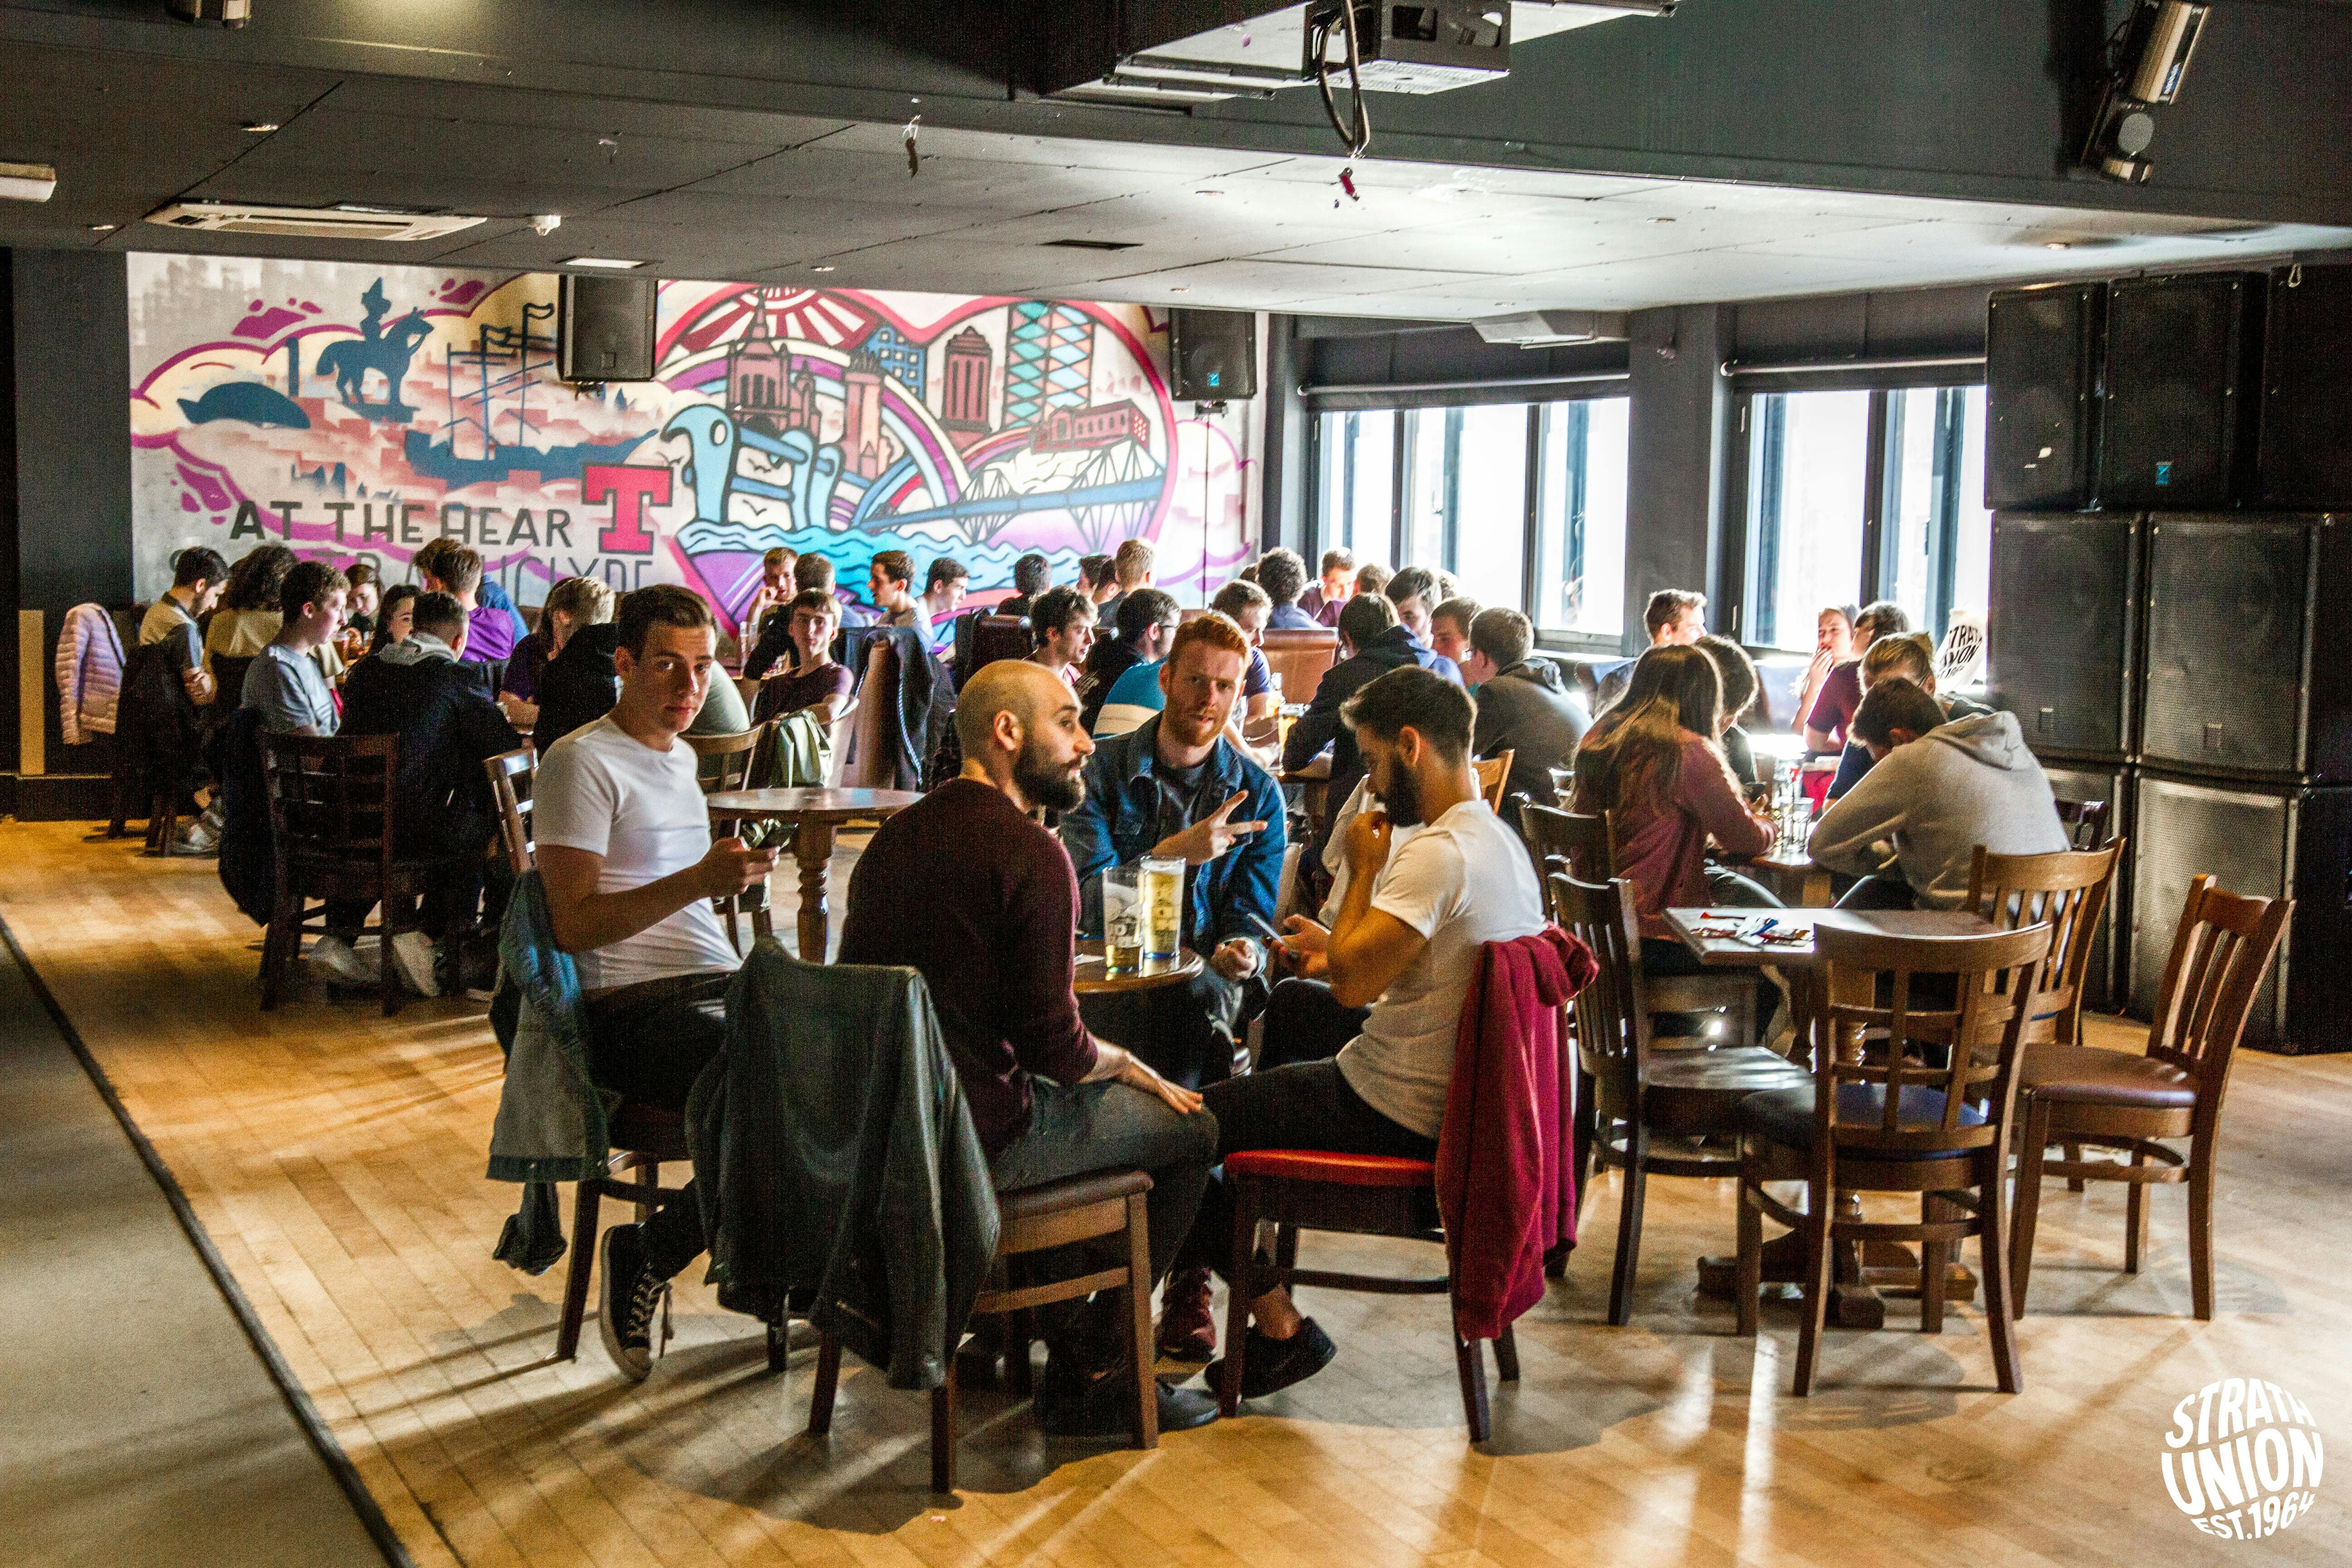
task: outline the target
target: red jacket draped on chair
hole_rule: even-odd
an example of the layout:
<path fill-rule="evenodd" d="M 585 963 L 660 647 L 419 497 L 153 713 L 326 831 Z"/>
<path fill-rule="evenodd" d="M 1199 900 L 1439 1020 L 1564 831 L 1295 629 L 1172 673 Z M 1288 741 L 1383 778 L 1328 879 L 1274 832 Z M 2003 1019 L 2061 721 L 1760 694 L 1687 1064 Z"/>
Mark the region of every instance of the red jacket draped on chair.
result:
<path fill-rule="evenodd" d="M 1453 1273 L 1456 1333 L 1466 1339 L 1492 1339 L 1545 1295 L 1544 1254 L 1555 1242 L 1573 1243 L 1577 1204 L 1572 1142 L 1574 1079 L 1563 1029 L 1563 1007 L 1599 971 L 1586 944 L 1555 926 L 1532 936 L 1486 944 L 1465 1000 L 1436 1163 L 1436 1184 Z"/>

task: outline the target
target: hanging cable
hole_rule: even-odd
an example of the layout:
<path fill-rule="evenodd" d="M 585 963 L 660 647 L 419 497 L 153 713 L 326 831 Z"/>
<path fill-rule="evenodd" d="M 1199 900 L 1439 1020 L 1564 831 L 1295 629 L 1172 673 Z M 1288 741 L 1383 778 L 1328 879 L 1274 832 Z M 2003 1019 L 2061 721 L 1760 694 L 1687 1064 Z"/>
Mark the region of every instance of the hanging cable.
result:
<path fill-rule="evenodd" d="M 1354 0 L 1339 0 L 1337 9 L 1344 37 L 1351 114 L 1343 121 L 1331 79 L 1328 45 L 1333 17 L 1327 13 L 1309 23 L 1309 45 L 1318 88 L 1328 123 L 1343 145 L 1349 163 L 1339 174 L 1339 182 L 1349 199 L 1360 200 L 1352 178 L 1352 163 L 1368 151 L 1372 135 L 1361 77 L 1361 56 Z"/>

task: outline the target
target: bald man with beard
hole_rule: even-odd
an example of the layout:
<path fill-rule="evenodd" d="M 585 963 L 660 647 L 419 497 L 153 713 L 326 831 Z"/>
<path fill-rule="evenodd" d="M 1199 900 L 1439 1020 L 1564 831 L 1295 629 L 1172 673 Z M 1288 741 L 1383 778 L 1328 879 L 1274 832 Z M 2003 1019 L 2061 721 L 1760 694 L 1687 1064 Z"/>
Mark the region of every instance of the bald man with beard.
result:
<path fill-rule="evenodd" d="M 1031 662 L 1003 660 L 977 671 L 960 696 L 955 721 L 964 759 L 961 773 L 883 824 L 851 875 L 840 962 L 913 967 L 923 974 L 998 1190 L 1015 1191 L 1095 1171 L 1140 1169 L 1153 1178 L 1148 1206 L 1153 1279 L 1164 1276 L 1191 1226 L 1214 1156 L 1217 1126 L 1195 1092 L 1170 1082 L 1119 1047 L 1093 1037 L 1081 1021 L 1073 987 L 1078 887 L 1061 841 L 1037 819 L 1045 809 L 1070 810 L 1084 799 L 1082 770 L 1092 751 L 1075 693 L 1058 674 Z M 1054 1435 L 1113 1436 L 1125 1432 L 1132 1406 L 1119 1323 L 1124 1301 L 1114 1292 L 1060 1315 L 1039 1314 L 1050 1361 L 1035 1408 Z M 1215 1403 L 1202 1393 L 1159 1389 L 1162 1429 L 1186 1429 L 1215 1418 Z"/>

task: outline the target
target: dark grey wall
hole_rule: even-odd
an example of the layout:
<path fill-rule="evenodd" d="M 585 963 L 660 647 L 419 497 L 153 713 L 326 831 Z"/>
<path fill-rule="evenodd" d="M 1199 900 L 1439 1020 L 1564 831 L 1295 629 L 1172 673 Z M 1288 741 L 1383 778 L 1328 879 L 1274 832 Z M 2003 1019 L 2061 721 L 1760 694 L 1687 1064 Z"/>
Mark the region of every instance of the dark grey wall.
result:
<path fill-rule="evenodd" d="M 126 605 L 131 598 L 131 466 L 128 433 L 128 303 L 125 258 L 107 253 L 20 250 L 10 255 L 10 317 L 14 341 L 5 358 L 14 412 L 14 476 L 0 519 L 15 570 L 6 604 L 5 679 L 0 681 L 0 763 L 18 767 L 16 610 L 43 611 L 45 639 L 52 645 L 65 610 L 83 602 Z M 62 754 L 53 686 L 46 704 L 50 772 L 100 766 L 87 754 Z"/>
<path fill-rule="evenodd" d="M 1725 306 L 1696 306 L 1635 313 L 1630 323 L 1630 422 L 1623 651 L 1632 653 L 1647 645 L 1641 615 L 1650 595 L 1662 588 L 1698 588 L 1710 601 L 1709 624 L 1722 629 L 1717 608 L 1722 598 L 1717 574 L 1728 384 L 1718 370 L 1731 342 L 1732 311 Z"/>

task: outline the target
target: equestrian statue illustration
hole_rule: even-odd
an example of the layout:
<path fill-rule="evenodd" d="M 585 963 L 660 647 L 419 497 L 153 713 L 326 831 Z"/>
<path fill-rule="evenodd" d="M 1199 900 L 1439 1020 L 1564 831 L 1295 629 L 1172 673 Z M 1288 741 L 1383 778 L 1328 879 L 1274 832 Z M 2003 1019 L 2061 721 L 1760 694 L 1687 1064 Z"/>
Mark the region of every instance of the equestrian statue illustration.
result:
<path fill-rule="evenodd" d="M 418 346 L 433 331 L 420 310 L 413 310 L 386 329 L 383 321 L 390 303 L 379 278 L 360 300 L 366 311 L 359 339 L 336 341 L 320 353 L 316 363 L 317 372 L 334 376 L 342 403 L 372 420 L 408 421 L 415 412 L 400 400 L 401 384 Z M 385 398 L 379 404 L 364 401 L 364 376 L 372 369 L 386 378 Z"/>

